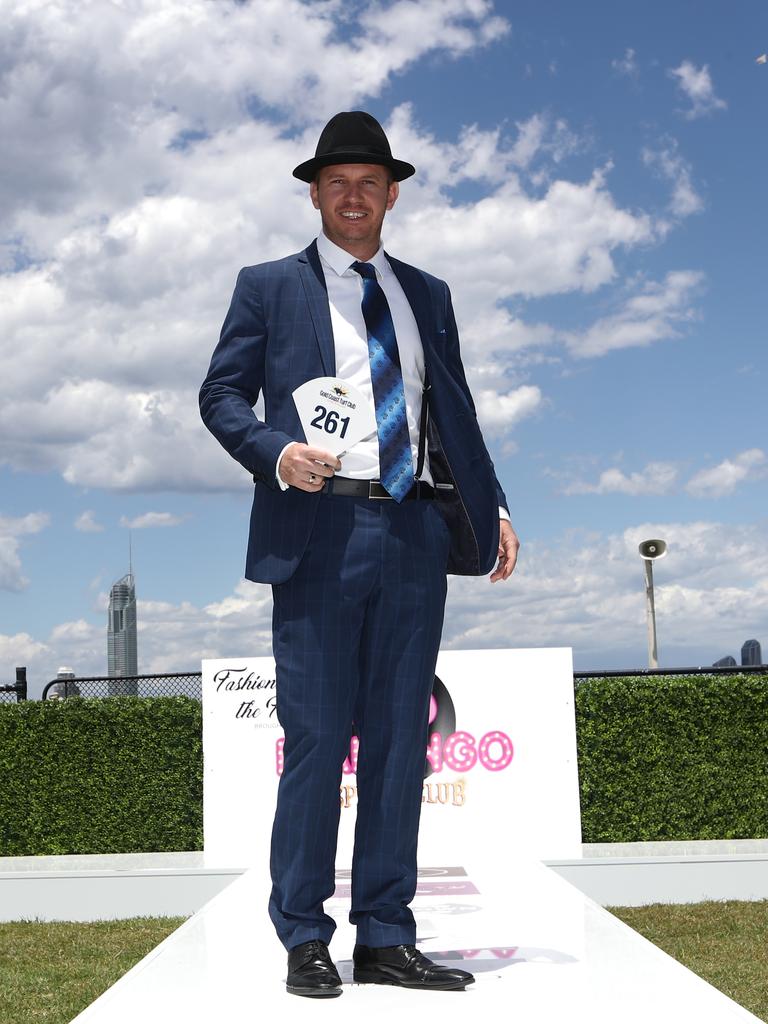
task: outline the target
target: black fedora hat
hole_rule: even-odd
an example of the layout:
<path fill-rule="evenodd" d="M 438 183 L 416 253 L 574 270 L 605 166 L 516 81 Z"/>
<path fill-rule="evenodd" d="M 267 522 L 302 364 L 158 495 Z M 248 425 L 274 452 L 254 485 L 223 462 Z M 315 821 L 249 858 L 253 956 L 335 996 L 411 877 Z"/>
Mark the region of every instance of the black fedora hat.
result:
<path fill-rule="evenodd" d="M 348 163 L 382 164 L 391 170 L 396 181 L 400 181 L 414 174 L 416 169 L 409 163 L 393 158 L 387 137 L 378 121 L 371 115 L 362 111 L 348 111 L 335 114 L 322 131 L 316 149 L 315 157 L 302 163 L 293 170 L 293 176 L 306 182 L 313 181 L 318 170 L 325 166 Z"/>

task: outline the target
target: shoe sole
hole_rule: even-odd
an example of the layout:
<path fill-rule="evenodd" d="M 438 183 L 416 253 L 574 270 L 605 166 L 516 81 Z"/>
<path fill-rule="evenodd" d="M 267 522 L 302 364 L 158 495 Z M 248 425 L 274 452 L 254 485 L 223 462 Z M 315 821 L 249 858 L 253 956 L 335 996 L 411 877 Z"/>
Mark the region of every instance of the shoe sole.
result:
<path fill-rule="evenodd" d="M 377 984 L 403 987 L 407 988 L 440 991 L 464 991 L 467 985 L 472 984 L 474 980 L 470 981 L 441 984 L 434 984 L 415 982 L 408 982 L 375 972 L 357 969 L 353 970 L 353 979 L 356 983 L 367 984 Z"/>
<path fill-rule="evenodd" d="M 332 998 L 342 995 L 342 988 L 336 988 L 324 990 L 313 988 L 306 988 L 286 985 L 286 991 L 290 994 L 313 998 Z"/>

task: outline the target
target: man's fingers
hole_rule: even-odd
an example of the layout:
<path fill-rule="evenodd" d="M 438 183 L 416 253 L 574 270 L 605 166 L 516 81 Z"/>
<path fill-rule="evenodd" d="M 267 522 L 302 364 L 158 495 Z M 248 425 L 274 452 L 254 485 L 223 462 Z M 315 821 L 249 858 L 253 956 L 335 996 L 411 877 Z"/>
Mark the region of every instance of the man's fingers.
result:
<path fill-rule="evenodd" d="M 292 486 L 309 493 L 314 493 L 320 490 L 325 486 L 326 478 L 312 473 L 308 473 L 303 476 L 298 477 L 292 481 Z"/>
<path fill-rule="evenodd" d="M 324 464 L 314 460 L 308 460 L 305 467 L 302 468 L 307 475 L 313 475 L 318 477 L 329 478 L 334 475 L 334 469 Z"/>
<path fill-rule="evenodd" d="M 324 485 L 327 479 L 333 475 L 332 471 L 320 472 L 320 467 L 311 464 L 307 468 L 299 470 L 296 476 L 295 485 L 311 491 L 318 490 Z"/>
<path fill-rule="evenodd" d="M 509 579 L 515 567 L 519 546 L 519 542 L 513 529 L 506 521 L 502 521 L 500 529 L 500 537 L 498 553 L 499 560 L 496 568 L 490 578 L 491 582 Z"/>
<path fill-rule="evenodd" d="M 322 449 L 314 448 L 306 446 L 303 454 L 310 460 L 324 464 L 331 467 L 335 471 L 341 470 L 341 462 L 336 456 Z"/>
<path fill-rule="evenodd" d="M 514 548 L 506 554 L 503 570 L 505 579 L 510 577 L 515 567 L 517 559 L 517 549 Z"/>
<path fill-rule="evenodd" d="M 514 569 L 517 559 L 518 546 L 511 539 L 506 546 L 503 556 L 504 560 L 504 577 L 505 579 L 509 577 Z"/>
<path fill-rule="evenodd" d="M 312 492 L 319 491 L 327 479 L 333 477 L 336 470 L 341 468 L 341 462 L 337 457 L 322 449 L 312 447 L 296 441 L 282 456 L 280 473 L 284 481 L 292 486 L 305 491 Z"/>

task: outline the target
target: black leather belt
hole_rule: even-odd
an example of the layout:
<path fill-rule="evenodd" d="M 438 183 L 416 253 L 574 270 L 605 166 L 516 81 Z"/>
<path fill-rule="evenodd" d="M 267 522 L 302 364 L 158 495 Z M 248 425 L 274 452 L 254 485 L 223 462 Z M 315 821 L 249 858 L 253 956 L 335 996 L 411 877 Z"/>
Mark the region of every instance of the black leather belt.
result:
<path fill-rule="evenodd" d="M 377 500 L 394 500 L 379 481 L 371 480 L 357 480 L 338 476 L 334 476 L 327 481 L 323 489 L 324 493 L 347 496 L 362 497 Z M 413 487 L 403 500 L 431 500 L 435 498 L 435 490 L 430 484 L 420 481 L 416 481 Z"/>

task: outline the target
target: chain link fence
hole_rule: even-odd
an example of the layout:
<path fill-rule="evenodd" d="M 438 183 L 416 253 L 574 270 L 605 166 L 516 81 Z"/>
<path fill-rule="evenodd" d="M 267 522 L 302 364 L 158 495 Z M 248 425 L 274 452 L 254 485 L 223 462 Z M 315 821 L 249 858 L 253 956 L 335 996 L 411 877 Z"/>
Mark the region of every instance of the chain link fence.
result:
<path fill-rule="evenodd" d="M 0 685 L 0 703 L 7 703 L 23 701 L 27 699 L 27 674 L 26 667 L 16 667 L 16 682 L 12 684 Z"/>
<path fill-rule="evenodd" d="M 118 677 L 77 677 L 66 679 L 57 678 L 48 682 L 43 691 L 41 699 L 63 699 L 74 696 L 93 697 L 129 696 L 150 697 L 183 695 L 198 700 L 202 699 L 202 683 L 201 672 L 186 672 Z M 768 664 L 753 666 L 703 666 L 663 669 L 629 669 L 574 672 L 574 687 L 585 680 L 599 678 L 640 677 L 702 676 L 754 674 L 768 677 Z M 0 687 L 0 701 L 26 700 L 26 669 L 17 669 L 17 684 Z"/>
<path fill-rule="evenodd" d="M 41 699 L 63 699 L 74 696 L 89 697 L 133 696 L 146 697 L 177 696 L 183 695 L 198 700 L 202 698 L 201 672 L 194 672 L 141 675 L 125 677 L 78 677 L 66 679 L 57 678 L 47 683 L 43 690 Z"/>

